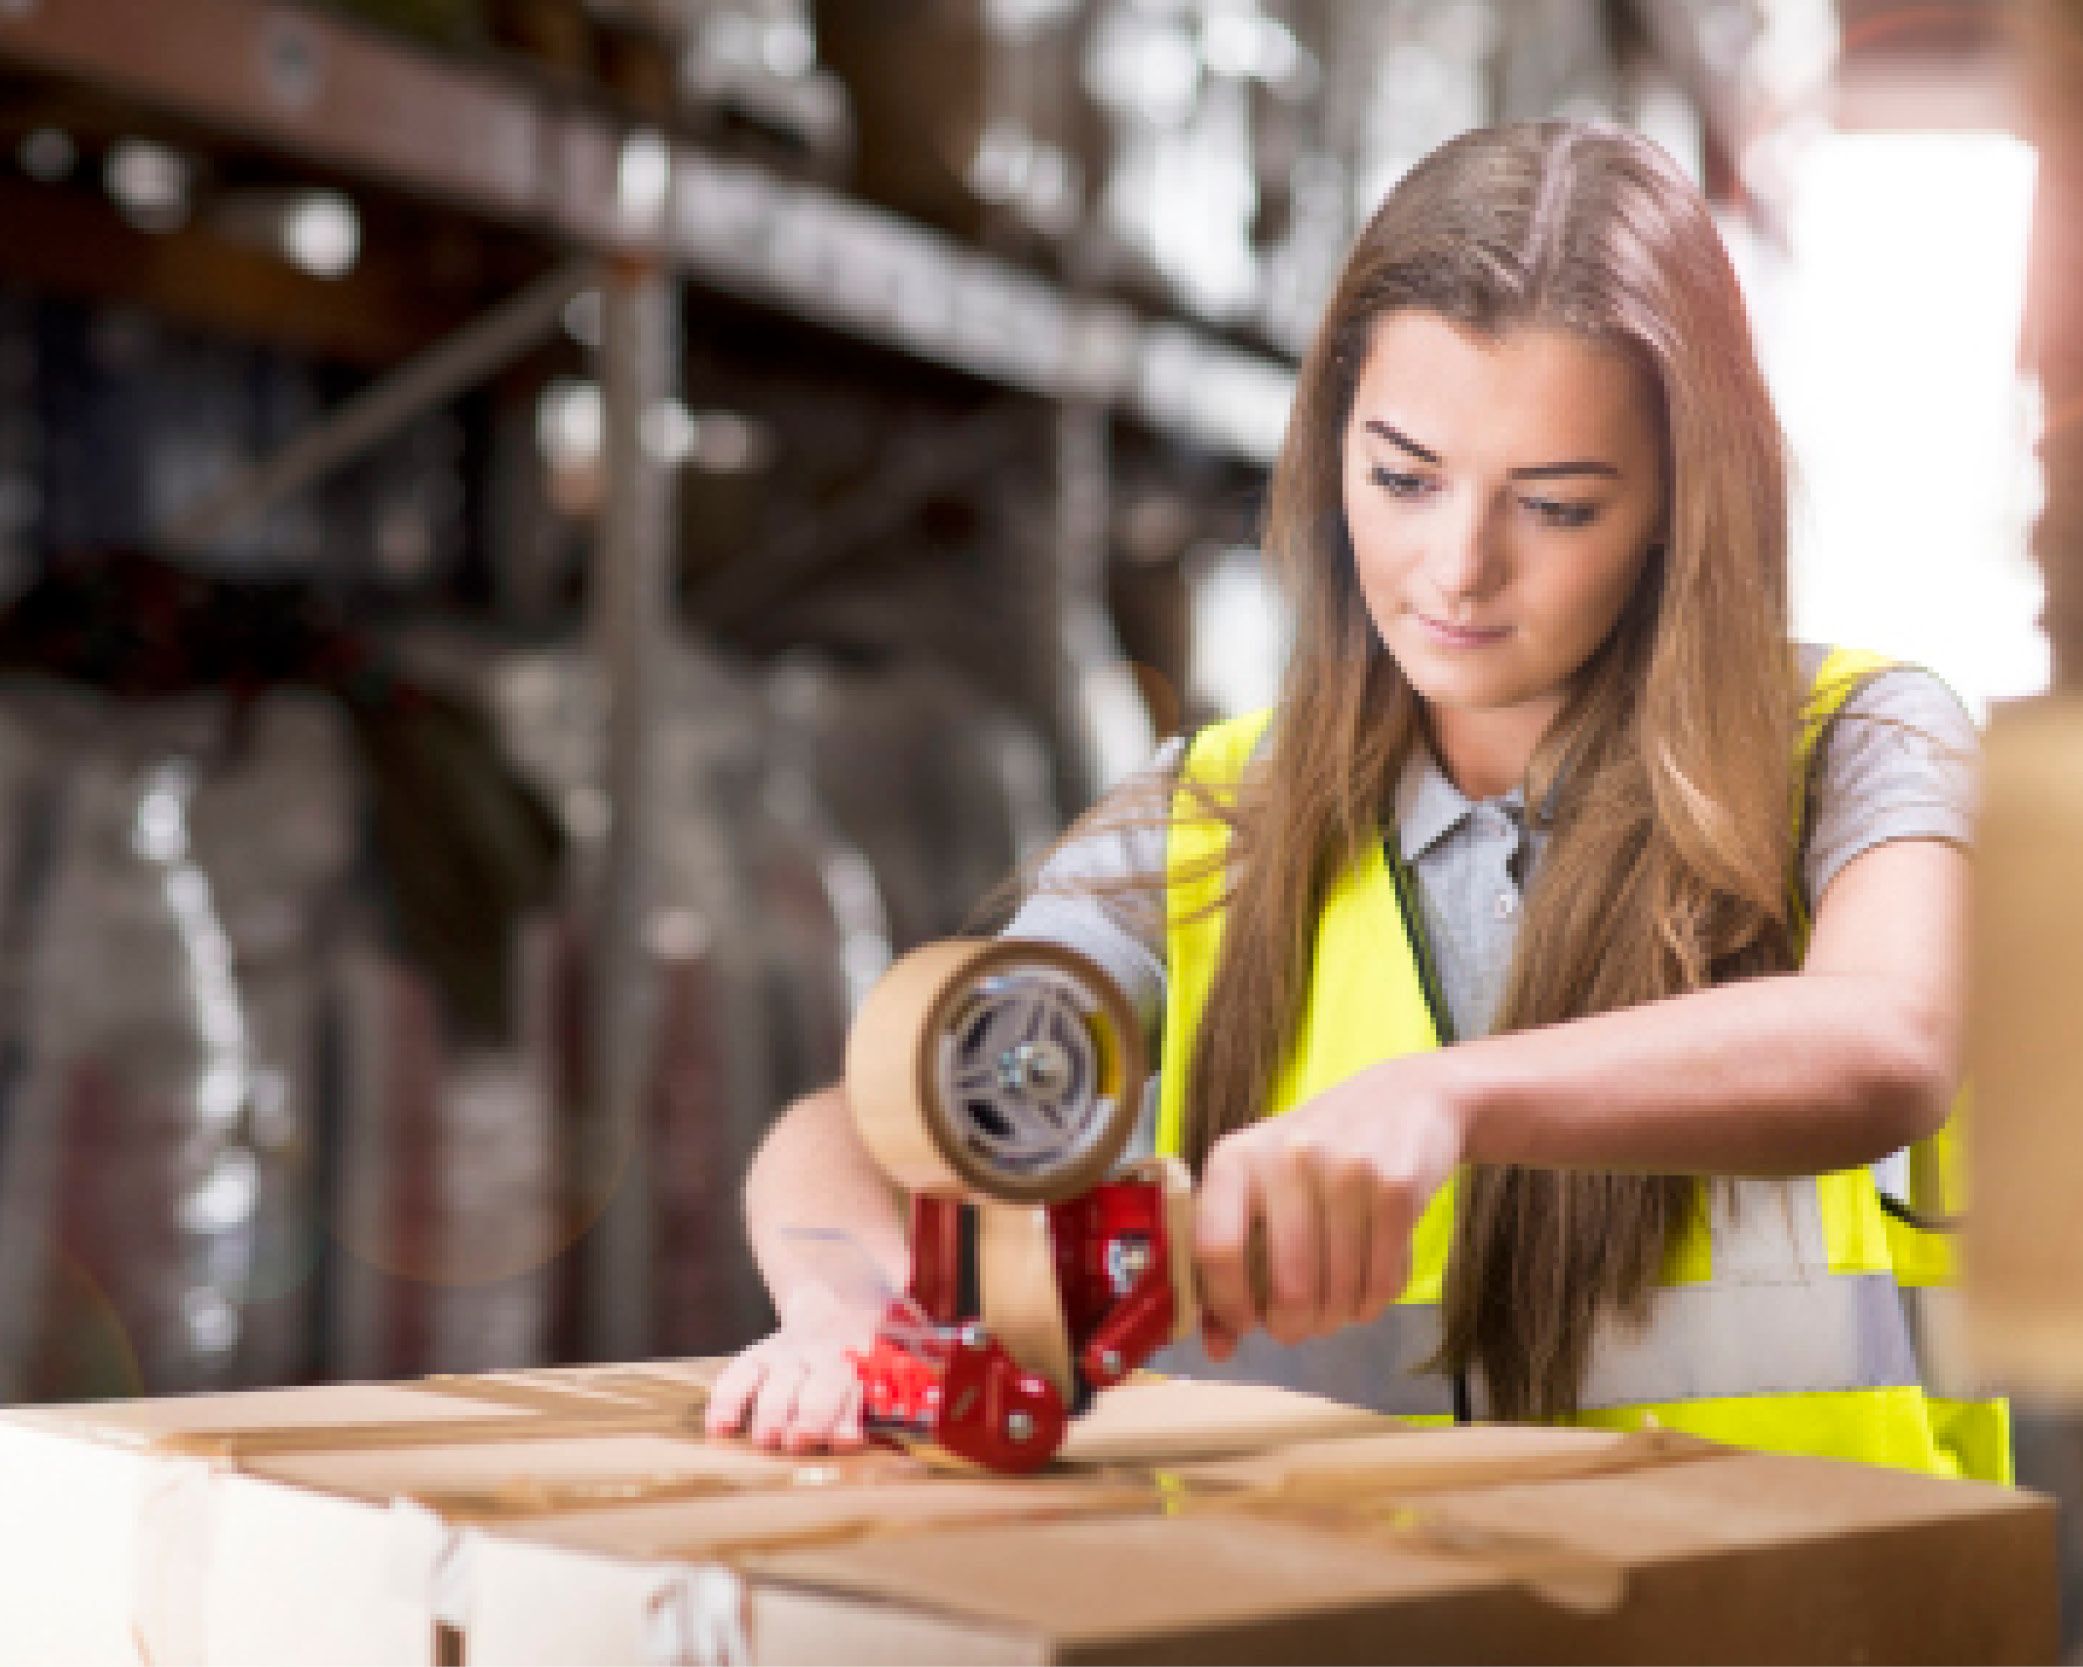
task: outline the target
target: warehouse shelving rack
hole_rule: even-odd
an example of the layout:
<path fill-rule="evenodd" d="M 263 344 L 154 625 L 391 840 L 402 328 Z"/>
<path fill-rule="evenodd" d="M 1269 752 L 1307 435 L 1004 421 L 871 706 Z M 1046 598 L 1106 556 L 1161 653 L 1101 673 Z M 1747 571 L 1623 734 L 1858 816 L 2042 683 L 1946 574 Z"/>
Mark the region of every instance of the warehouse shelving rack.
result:
<path fill-rule="evenodd" d="M 495 71 L 441 59 L 317 11 L 252 0 L 0 0 L 0 64 L 84 82 L 134 102 L 463 212 L 745 297 L 898 351 L 1044 397 L 1098 401 L 1209 447 L 1264 464 L 1276 448 L 1291 380 L 1287 367 L 1178 323 L 1145 320 L 1116 303 L 1074 300 L 1057 285 L 882 209 L 754 164 L 716 156 L 637 121 L 623 121 Z"/>
<path fill-rule="evenodd" d="M 646 440 L 646 415 L 677 395 L 682 288 L 724 293 L 1061 406 L 1063 528 L 1101 537 L 1089 511 L 1108 413 L 1122 413 L 1209 450 L 1263 465 L 1275 451 L 1292 382 L 1288 368 L 1173 321 L 1145 319 L 1117 303 L 1073 297 L 1049 281 L 845 194 L 698 148 L 680 137 L 497 68 L 443 57 L 326 13 L 263 0 L 0 0 L 0 69 L 82 88 L 154 119 L 172 119 L 280 159 L 533 237 L 568 252 L 567 263 L 374 383 L 309 432 L 184 515 L 169 540 L 198 546 L 362 452 L 422 410 L 452 398 L 554 332 L 572 295 L 596 287 L 603 301 L 599 352 L 607 484 L 587 625 L 608 692 L 611 841 L 589 959 L 597 972 L 590 1090 L 576 1135 L 580 1196 L 611 1199 L 581 1257 L 582 1350 L 597 1358 L 640 1354 L 649 1307 L 647 1188 L 618 1181 L 647 1172 L 642 1076 L 652 1007 L 641 937 L 654 866 L 644 838 L 656 688 L 668 620 L 673 488 L 668 462 Z M 1095 553 L 1066 550 L 1066 558 L 1091 571 Z"/>

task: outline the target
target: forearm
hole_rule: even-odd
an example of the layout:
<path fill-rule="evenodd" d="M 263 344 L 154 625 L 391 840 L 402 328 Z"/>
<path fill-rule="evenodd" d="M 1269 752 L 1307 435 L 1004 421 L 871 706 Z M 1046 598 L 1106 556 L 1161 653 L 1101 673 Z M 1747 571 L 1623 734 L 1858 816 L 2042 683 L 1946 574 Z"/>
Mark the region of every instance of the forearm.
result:
<path fill-rule="evenodd" d="M 1784 1174 L 1821 1172 L 1870 1162 L 1934 1129 L 1944 1118 L 1956 1075 L 1953 1023 L 1946 1014 L 1921 1010 L 1879 979 L 1809 973 L 1759 978 L 1609 1014 L 1468 1043 L 1437 1056 L 1451 1096 L 1466 1114 L 1465 1156 L 1473 1162 L 1677 1173 Z"/>
<path fill-rule="evenodd" d="M 746 1226 L 751 1248 L 777 1312 L 786 1318 L 798 1296 L 808 1288 L 844 1282 L 848 1271 L 838 1263 L 845 1252 L 829 1243 L 796 1238 L 790 1229 L 838 1230 L 853 1238 L 877 1275 L 896 1290 L 908 1281 L 909 1254 L 902 1202 L 859 1139 L 842 1087 L 835 1085 L 797 1100 L 779 1119 L 754 1157 L 744 1188 Z"/>

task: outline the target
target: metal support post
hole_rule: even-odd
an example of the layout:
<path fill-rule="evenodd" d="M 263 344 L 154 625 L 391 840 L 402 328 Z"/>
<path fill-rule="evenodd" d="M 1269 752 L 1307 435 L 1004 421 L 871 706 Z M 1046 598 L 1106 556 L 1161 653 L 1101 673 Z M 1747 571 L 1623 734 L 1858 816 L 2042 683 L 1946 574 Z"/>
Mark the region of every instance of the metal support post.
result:
<path fill-rule="evenodd" d="M 1097 400 L 1068 400 L 1058 406 L 1056 430 L 1056 558 L 1054 579 L 1065 689 L 1071 702 L 1070 727 L 1078 742 L 1078 783 L 1065 800 L 1078 805 L 1114 784 L 1146 761 L 1155 741 L 1148 714 L 1107 610 L 1106 579 L 1110 532 L 1111 474 L 1109 409 Z"/>
<path fill-rule="evenodd" d="M 580 1339 L 583 1352 L 595 1359 L 638 1359 L 653 1347 L 653 1161 L 648 1127 L 656 995 L 648 964 L 645 928 L 653 897 L 655 835 L 664 808 L 655 795 L 653 735 L 662 658 L 668 650 L 673 486 L 669 463 L 647 439 L 648 418 L 676 393 L 679 374 L 678 286 L 656 267 L 616 262 L 603 285 L 604 327 L 601 367 L 606 492 L 590 603 L 592 643 L 604 675 L 608 712 L 606 782 L 612 816 L 594 905 L 588 962 L 591 1000 L 586 1101 L 576 1133 L 579 1199 L 595 1220 L 582 1257 Z"/>

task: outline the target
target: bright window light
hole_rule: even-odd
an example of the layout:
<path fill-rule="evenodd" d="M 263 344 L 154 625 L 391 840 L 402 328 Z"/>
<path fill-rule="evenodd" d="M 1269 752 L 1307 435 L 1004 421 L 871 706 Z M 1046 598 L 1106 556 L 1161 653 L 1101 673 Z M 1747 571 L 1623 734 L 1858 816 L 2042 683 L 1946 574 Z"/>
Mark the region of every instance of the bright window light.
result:
<path fill-rule="evenodd" d="M 2043 586 L 2027 550 L 2038 485 L 2030 459 L 2034 402 L 2017 366 L 2035 154 L 2006 134 L 1897 132 L 1822 135 L 1792 171 L 1791 266 L 1762 312 L 1768 363 L 1797 464 L 1792 585 L 1795 630 L 1803 639 L 1868 647 L 1921 662 L 1941 674 L 1979 717 L 1990 701 L 2042 691 L 2050 679 L 2050 649 L 2036 622 Z"/>
<path fill-rule="evenodd" d="M 1256 548 L 1236 547 L 1200 553 L 1195 570 L 1193 652 L 1188 681 L 1193 695 L 1227 715 L 1267 706 L 1277 698 L 1281 676 L 1292 645 L 1293 621 Z"/>

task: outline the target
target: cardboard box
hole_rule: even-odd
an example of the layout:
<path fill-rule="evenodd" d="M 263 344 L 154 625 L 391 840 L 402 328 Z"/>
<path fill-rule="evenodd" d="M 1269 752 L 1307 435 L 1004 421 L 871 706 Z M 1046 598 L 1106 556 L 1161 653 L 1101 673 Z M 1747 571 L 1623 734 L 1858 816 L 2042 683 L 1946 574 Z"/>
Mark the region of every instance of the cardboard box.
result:
<path fill-rule="evenodd" d="M 2030 1494 L 1833 1463 L 1751 1454 L 1673 1436 L 1495 1427 L 1421 1431 L 1313 1398 L 1230 1385 L 1137 1382 L 1102 1397 L 1052 1472 L 1025 1482 L 986 1477 L 912 1454 L 801 1461 L 698 1438 L 705 1368 L 689 1363 L 23 1411 L 0 1417 L 0 1662 L 519 1662 L 1265 1660 L 2052 1660 L 2056 1644 L 2053 1508 Z"/>
<path fill-rule="evenodd" d="M 1965 1332 L 1973 1370 L 1990 1380 L 2070 1406 L 2083 1402 L 2083 1212 L 2075 1207 L 2075 1178 L 2083 1161 L 2083 884 L 2076 857 L 2083 835 L 2083 698 L 2070 694 L 2008 704 L 1993 717 L 1983 748 L 1983 803 L 1976 838 L 1970 997 L 1970 1180 L 1964 1248 Z M 1977 1199 L 2000 1201 L 2001 1208 L 1976 1208 Z"/>

